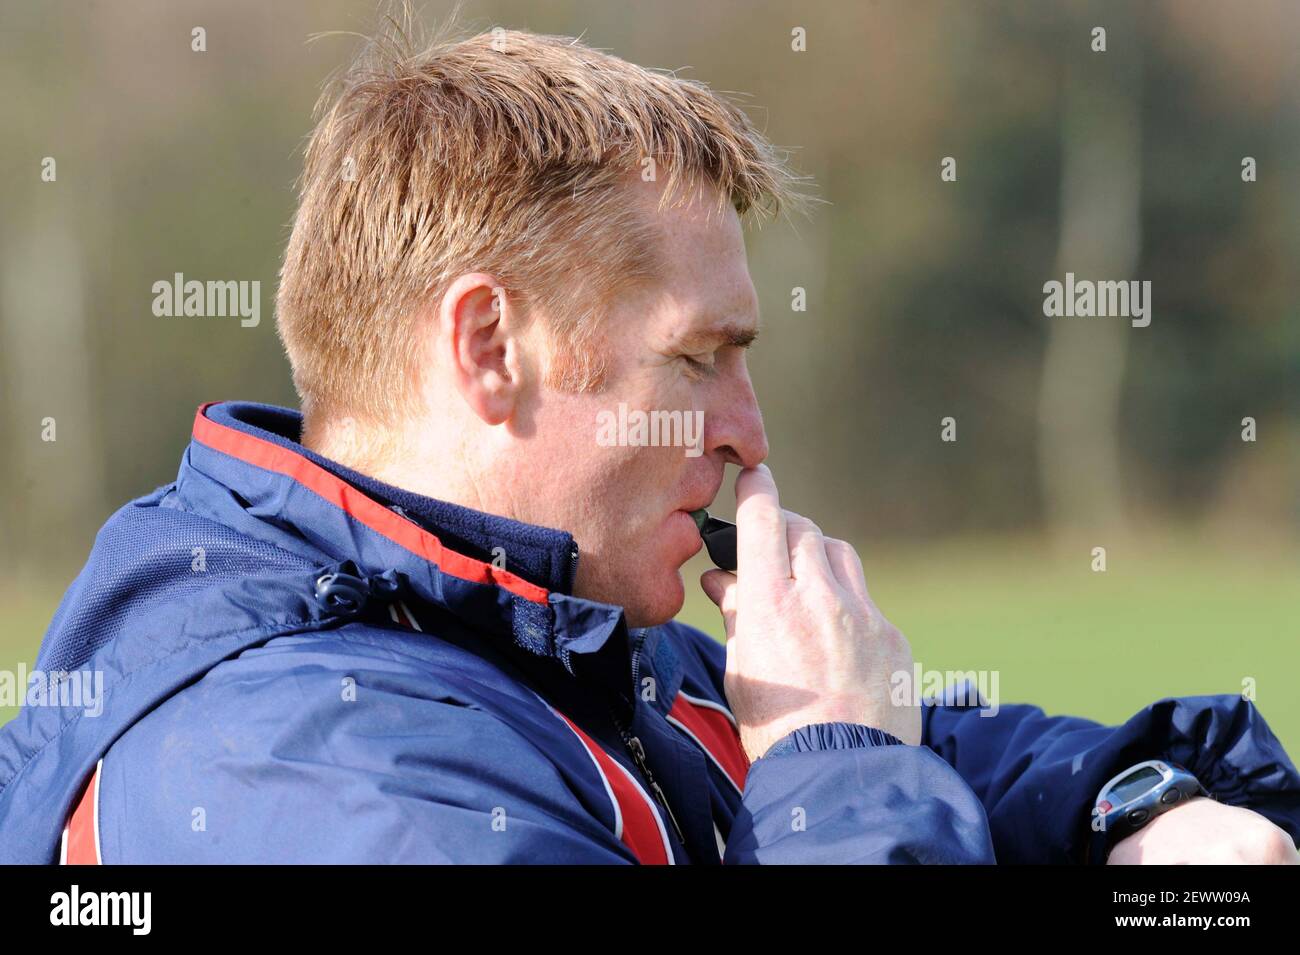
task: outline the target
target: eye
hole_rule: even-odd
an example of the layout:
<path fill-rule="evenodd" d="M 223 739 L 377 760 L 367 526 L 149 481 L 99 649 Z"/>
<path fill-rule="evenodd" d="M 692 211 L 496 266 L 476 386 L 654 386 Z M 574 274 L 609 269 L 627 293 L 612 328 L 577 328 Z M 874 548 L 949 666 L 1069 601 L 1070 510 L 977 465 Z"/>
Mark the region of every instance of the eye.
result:
<path fill-rule="evenodd" d="M 688 369 L 696 374 L 703 374 L 707 373 L 713 369 L 715 365 L 715 357 L 714 353 L 702 353 L 695 355 L 684 355 L 680 356 L 687 365 Z"/>

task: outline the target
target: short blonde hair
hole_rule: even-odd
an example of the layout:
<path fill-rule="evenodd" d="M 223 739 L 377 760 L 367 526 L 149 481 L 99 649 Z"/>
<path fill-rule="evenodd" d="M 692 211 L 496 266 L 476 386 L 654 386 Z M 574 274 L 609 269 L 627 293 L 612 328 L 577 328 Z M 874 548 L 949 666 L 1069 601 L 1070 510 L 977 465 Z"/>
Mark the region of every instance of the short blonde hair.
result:
<path fill-rule="evenodd" d="M 460 274 L 477 270 L 494 275 L 515 305 L 539 304 L 550 317 L 562 362 L 547 369 L 548 383 L 571 391 L 598 387 L 604 369 L 596 341 L 600 308 L 616 291 L 654 276 L 658 242 L 653 220 L 630 201 L 627 185 L 651 165 L 664 184 L 663 199 L 687 183 L 708 183 L 742 215 L 754 208 L 774 213 L 797 199 L 796 178 L 739 108 L 697 82 L 642 68 L 567 38 L 498 29 L 472 37 L 438 39 L 416 53 L 401 30 L 372 39 L 358 61 L 322 94 L 300 184 L 300 201 L 283 264 L 277 300 L 277 323 L 305 411 L 393 422 L 410 411 L 420 370 L 409 344 L 420 313 Z"/>

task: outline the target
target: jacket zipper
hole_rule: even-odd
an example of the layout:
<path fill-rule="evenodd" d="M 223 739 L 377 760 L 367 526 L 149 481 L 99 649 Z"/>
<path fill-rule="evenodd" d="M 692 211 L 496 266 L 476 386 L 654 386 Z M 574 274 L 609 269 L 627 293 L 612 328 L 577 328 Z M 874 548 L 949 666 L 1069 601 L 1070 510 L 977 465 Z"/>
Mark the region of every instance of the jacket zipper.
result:
<path fill-rule="evenodd" d="M 569 557 L 568 577 L 567 584 L 569 590 L 571 591 L 576 579 L 576 571 L 579 560 L 579 550 L 575 541 L 572 545 Z"/>
<path fill-rule="evenodd" d="M 682 831 L 669 805 L 665 794 L 654 778 L 648 766 L 645 756 L 644 748 L 639 738 L 624 730 L 616 719 L 616 724 L 624 738 L 625 743 L 664 809 L 681 843 L 685 847 L 686 841 Z M 634 635 L 631 657 L 631 672 L 633 693 L 640 693 L 640 680 L 641 651 L 645 641 L 647 630 L 632 631 Z M 633 703 L 629 708 L 635 708 Z"/>
<path fill-rule="evenodd" d="M 662 789 L 655 778 L 648 765 L 643 744 L 638 737 L 631 732 L 615 707 L 610 707 L 610 713 L 614 723 L 635 765 L 642 775 L 654 797 L 663 809 L 681 845 L 686 847 L 686 839 Z"/>
<path fill-rule="evenodd" d="M 667 797 L 648 766 L 644 747 L 639 737 L 633 734 L 620 712 L 620 708 L 630 711 L 634 710 L 634 705 L 623 694 L 618 694 L 618 705 L 609 705 L 610 716 L 634 764 L 642 776 L 649 790 L 662 808 L 682 846 L 686 846 L 685 836 L 668 802 Z M 569 557 L 569 586 L 573 584 L 579 559 L 579 549 L 574 541 Z M 636 691 L 639 671 L 639 646 L 633 650 L 632 657 L 633 687 Z"/>

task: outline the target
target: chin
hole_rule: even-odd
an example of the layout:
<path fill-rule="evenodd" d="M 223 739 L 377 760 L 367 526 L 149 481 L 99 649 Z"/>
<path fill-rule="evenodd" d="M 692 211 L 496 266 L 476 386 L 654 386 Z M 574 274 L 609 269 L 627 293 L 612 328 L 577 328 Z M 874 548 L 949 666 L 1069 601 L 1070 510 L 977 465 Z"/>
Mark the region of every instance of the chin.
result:
<path fill-rule="evenodd" d="M 630 588 L 630 598 L 622 602 L 628 627 L 643 628 L 661 625 L 674 618 L 682 609 L 685 599 L 684 583 L 679 571 L 674 568 L 666 572 L 656 575 L 657 582 L 641 579 L 635 588 Z"/>

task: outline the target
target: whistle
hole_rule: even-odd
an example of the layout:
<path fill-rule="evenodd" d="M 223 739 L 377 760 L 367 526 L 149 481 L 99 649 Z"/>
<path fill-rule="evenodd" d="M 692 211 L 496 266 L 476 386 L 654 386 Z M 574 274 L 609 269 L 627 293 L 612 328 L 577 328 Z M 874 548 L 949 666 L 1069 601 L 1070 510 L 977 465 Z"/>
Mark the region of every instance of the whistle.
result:
<path fill-rule="evenodd" d="M 721 519 L 711 517 L 706 509 L 689 512 L 700 534 L 710 558 L 717 567 L 734 573 L 737 567 L 736 540 L 736 525 Z"/>

